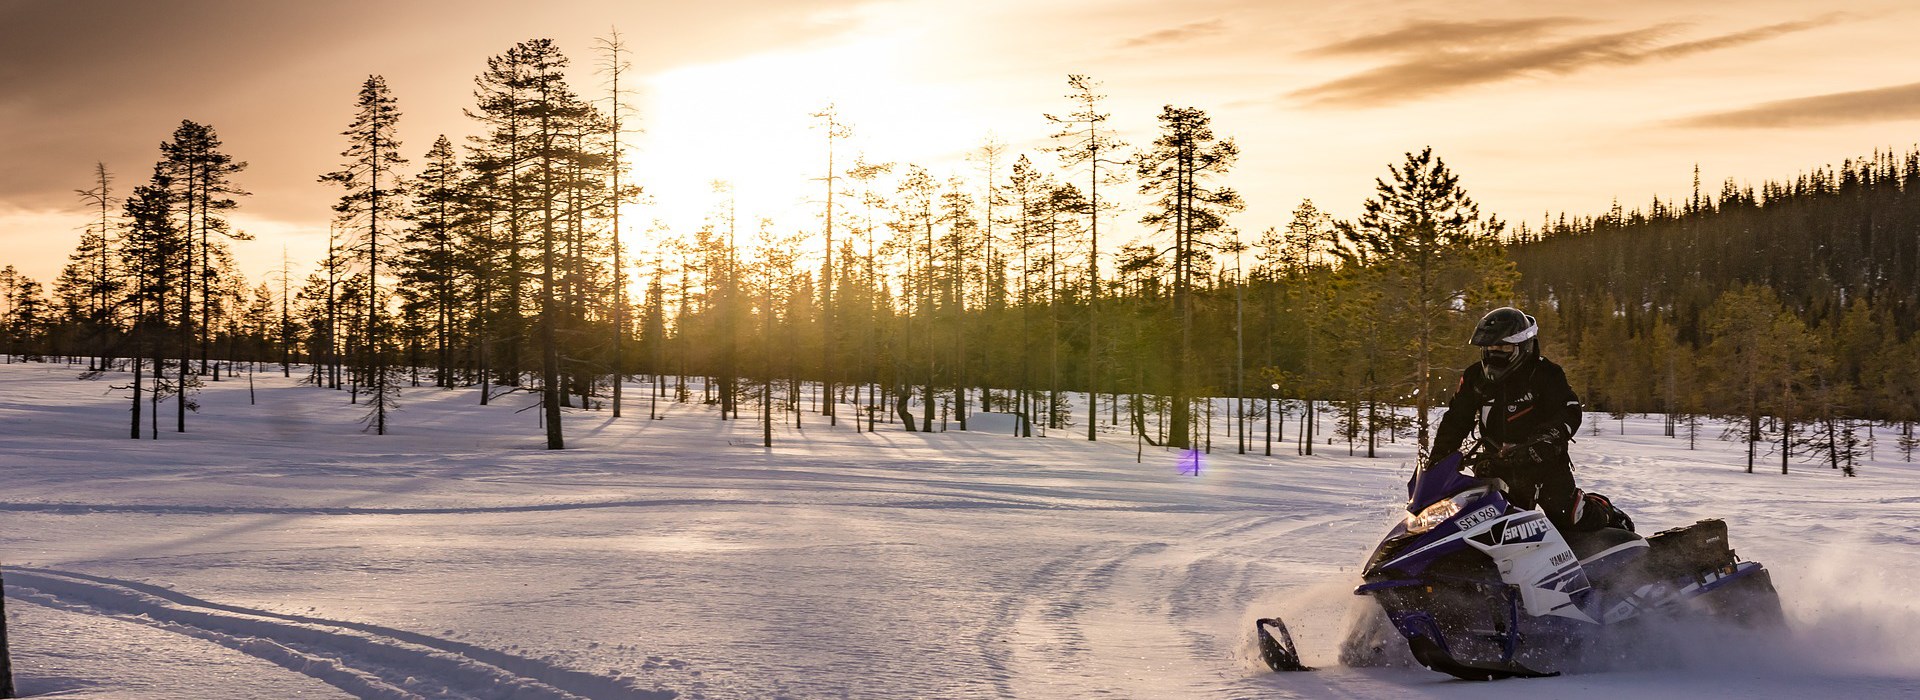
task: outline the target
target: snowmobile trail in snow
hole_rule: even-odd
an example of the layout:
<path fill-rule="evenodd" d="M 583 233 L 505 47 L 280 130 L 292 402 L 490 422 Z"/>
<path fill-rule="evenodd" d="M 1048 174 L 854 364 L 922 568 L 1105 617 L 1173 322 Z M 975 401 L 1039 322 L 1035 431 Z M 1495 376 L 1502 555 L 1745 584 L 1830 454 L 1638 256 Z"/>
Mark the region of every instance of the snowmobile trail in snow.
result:
<path fill-rule="evenodd" d="M 202 506 L 123 503 L 0 503 L 0 511 L 65 515 L 110 514 L 124 513 L 162 515 L 288 515 L 347 516 L 468 515 L 559 512 L 579 510 L 692 506 L 779 505 L 774 502 L 739 500 L 668 499 L 643 499 L 621 501 L 435 508 L 302 507 L 208 505 Z"/>
<path fill-rule="evenodd" d="M 688 507 L 761 506 L 771 507 L 816 505 L 775 500 L 664 498 L 595 502 L 573 502 L 513 505 L 431 508 L 412 508 L 261 506 L 118 503 L 24 503 L 0 502 L 0 512 L 41 513 L 57 515 L 122 514 L 181 515 L 272 515 L 361 516 L 476 515 L 558 512 L 589 510 Z M 1068 510 L 1155 513 L 1203 513 L 1221 510 L 1189 506 L 1138 506 L 1019 501 L 966 495 L 931 494 L 926 498 L 918 500 L 836 504 L 846 507 L 928 509 L 1033 510 L 1041 511 Z"/>
<path fill-rule="evenodd" d="M 997 695 L 1004 698 L 1024 697 L 1031 693 L 1015 683 L 1032 683 L 1035 678 L 1046 678 L 1055 689 L 1064 684 L 1086 691 L 1080 696 L 1123 695 L 1100 670 L 1092 652 L 1102 639 L 1087 629 L 1121 603 L 1111 592 L 1117 580 L 1140 559 L 1169 549 L 1166 543 L 1152 542 L 1128 545 L 1110 544 L 1082 546 L 1037 568 L 1022 584 L 994 604 L 993 613 L 975 639 Z"/>
<path fill-rule="evenodd" d="M 277 613 L 211 602 L 149 584 L 52 569 L 7 567 L 8 596 L 59 610 L 104 616 L 209 641 L 312 677 L 361 698 L 520 698 L 638 700 L 665 700 L 678 694 L 633 687 L 631 681 L 557 667 L 544 662 L 434 636 L 370 624 Z"/>

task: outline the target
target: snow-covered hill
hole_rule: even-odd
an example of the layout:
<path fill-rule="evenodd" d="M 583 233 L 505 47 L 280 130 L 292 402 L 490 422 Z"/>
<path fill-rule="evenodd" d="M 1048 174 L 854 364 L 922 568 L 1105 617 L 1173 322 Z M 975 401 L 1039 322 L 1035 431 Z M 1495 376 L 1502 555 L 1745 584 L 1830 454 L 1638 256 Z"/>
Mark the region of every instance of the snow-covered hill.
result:
<path fill-rule="evenodd" d="M 1296 457 L 1291 439 L 1274 457 L 1234 456 L 1222 421 L 1199 476 L 1182 474 L 1178 456 L 1114 436 L 1092 445 L 1068 432 L 1030 439 L 978 433 L 859 433 L 808 413 L 803 430 L 779 427 L 774 449 L 759 448 L 759 424 L 723 422 L 702 406 L 666 404 L 665 420 L 648 421 L 644 402 L 616 421 L 603 411 L 568 414 L 569 451 L 546 452 L 524 393 L 481 408 L 474 390 L 409 389 L 386 437 L 362 434 L 345 395 L 262 374 L 251 406 L 244 376 L 208 386 L 186 433 L 129 441 L 125 400 L 63 365 L 0 364 L 0 552 L 17 682 L 24 693 L 62 697 L 1109 698 L 1434 697 L 1914 697 L 1920 688 L 1920 469 L 1882 457 L 1848 480 L 1817 464 L 1745 475 L 1740 446 L 1710 440 L 1692 452 L 1645 419 L 1582 434 L 1574 449 L 1584 486 L 1612 495 L 1648 531 L 1725 516 L 1739 552 L 1772 568 L 1796 634 L 1790 639 L 1739 639 L 1689 647 L 1659 668 L 1471 685 L 1418 669 L 1340 669 L 1333 659 L 1359 561 L 1402 508 L 1410 445 L 1388 445 L 1377 460 L 1348 456 L 1344 443 Z M 1252 654 L 1251 620 L 1286 614 L 1315 674 L 1268 674 Z"/>

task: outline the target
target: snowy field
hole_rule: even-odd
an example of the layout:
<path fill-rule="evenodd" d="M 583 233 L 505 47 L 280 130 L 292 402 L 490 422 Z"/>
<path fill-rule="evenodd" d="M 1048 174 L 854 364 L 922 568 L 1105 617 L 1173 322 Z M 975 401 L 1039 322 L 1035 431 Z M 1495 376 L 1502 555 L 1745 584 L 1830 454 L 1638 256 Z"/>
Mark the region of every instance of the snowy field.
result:
<path fill-rule="evenodd" d="M 1696 452 L 1660 434 L 1658 419 L 1607 421 L 1600 436 L 1584 430 L 1574 448 L 1582 484 L 1611 495 L 1647 532 L 1725 516 L 1737 551 L 1772 568 L 1794 631 L 1790 639 L 1740 638 L 1684 647 L 1659 667 L 1473 684 L 1414 668 L 1341 669 L 1334 658 L 1360 560 L 1400 513 L 1411 446 L 1389 445 L 1377 460 L 1348 456 L 1344 443 L 1295 457 L 1291 440 L 1272 457 L 1235 456 L 1222 420 L 1200 476 L 1181 475 L 1176 454 L 1148 448 L 1141 463 L 1124 433 L 1089 445 L 1075 429 L 1032 440 L 982 433 L 857 433 L 808 413 L 805 429 L 779 428 L 774 449 L 760 448 L 758 422 L 723 423 L 706 407 L 671 404 L 664 420 L 648 421 L 643 387 L 633 385 L 626 417 L 570 412 L 566 452 L 546 452 L 524 392 L 480 408 L 474 390 L 409 389 L 386 437 L 362 434 L 347 397 L 262 373 L 251 407 L 245 377 L 209 385 L 184 435 L 171 432 L 168 405 L 159 441 L 127 439 L 126 400 L 64 365 L 0 364 L 0 551 L 16 681 L 24 695 L 69 698 L 1372 698 L 1920 697 L 1920 471 L 1885 446 L 1854 480 L 1813 464 L 1782 477 L 1776 459 L 1745 475 L 1742 446 L 1707 439 Z M 1316 673 L 1273 675 L 1254 656 L 1251 620 L 1285 614 Z"/>

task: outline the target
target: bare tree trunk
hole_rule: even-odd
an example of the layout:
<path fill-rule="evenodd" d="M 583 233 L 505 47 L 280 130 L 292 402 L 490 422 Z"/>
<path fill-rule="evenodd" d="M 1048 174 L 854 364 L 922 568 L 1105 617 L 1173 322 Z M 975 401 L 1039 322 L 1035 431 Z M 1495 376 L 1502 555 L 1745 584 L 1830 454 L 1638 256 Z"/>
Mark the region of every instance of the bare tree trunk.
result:
<path fill-rule="evenodd" d="M 181 311 L 181 322 L 179 382 L 176 394 L 177 421 L 176 432 L 185 433 L 185 416 L 187 408 L 187 375 L 190 370 L 192 342 L 191 301 L 191 292 L 183 292 L 183 305 Z M 185 279 L 191 279 L 191 270 L 189 269 Z M 190 244 L 187 249 L 192 249 Z"/>
<path fill-rule="evenodd" d="M 5 611 L 4 596 L 0 596 L 0 698 L 15 698 L 16 690 L 13 682 L 9 646 L 7 640 L 6 615 Z"/>
<path fill-rule="evenodd" d="M 1791 418 L 1787 415 L 1782 415 L 1781 420 L 1782 425 L 1781 448 L 1781 474 L 1788 474 L 1789 461 L 1791 447 L 1792 425 Z"/>
<path fill-rule="evenodd" d="M 540 133 L 543 143 L 541 176 L 542 182 L 541 201 L 543 212 L 541 238 L 542 248 L 540 340 L 542 347 L 542 400 L 548 450 L 564 449 L 560 410 L 559 359 L 556 332 L 555 266 L 554 257 L 554 212 L 555 196 L 552 159 L 554 128 L 549 122 L 549 110 L 542 115 Z M 550 100 L 550 96 L 543 95 L 543 102 Z"/>
<path fill-rule="evenodd" d="M 130 354 L 130 360 L 133 365 L 133 371 L 130 438 L 137 441 L 140 437 L 141 402 L 143 377 L 142 370 L 144 364 L 136 342 L 135 348 Z"/>

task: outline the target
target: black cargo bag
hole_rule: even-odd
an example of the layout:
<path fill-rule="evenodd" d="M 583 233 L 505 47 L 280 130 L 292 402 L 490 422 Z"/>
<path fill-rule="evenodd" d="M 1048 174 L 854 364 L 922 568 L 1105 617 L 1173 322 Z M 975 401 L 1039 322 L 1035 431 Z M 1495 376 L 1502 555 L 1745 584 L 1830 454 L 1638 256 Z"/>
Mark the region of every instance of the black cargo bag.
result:
<path fill-rule="evenodd" d="M 1661 531 L 1648 538 L 1649 550 L 1647 568 L 1663 577 L 1685 575 L 1697 577 L 1733 566 L 1738 559 L 1729 544 L 1727 526 L 1722 519 L 1705 519 L 1688 526 Z"/>

